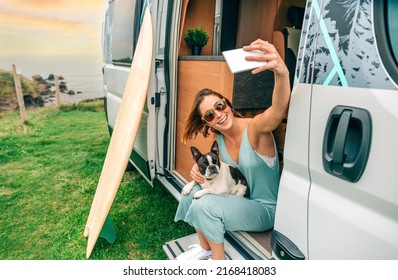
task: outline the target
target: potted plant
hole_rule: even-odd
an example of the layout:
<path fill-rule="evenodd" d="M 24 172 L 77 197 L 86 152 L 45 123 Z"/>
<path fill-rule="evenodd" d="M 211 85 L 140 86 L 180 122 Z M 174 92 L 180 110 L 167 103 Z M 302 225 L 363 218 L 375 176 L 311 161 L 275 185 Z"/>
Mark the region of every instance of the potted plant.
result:
<path fill-rule="evenodd" d="M 184 34 L 183 38 L 189 47 L 191 47 L 192 51 L 192 55 L 200 55 L 202 47 L 206 45 L 209 39 L 208 31 L 207 33 L 202 26 L 198 26 L 200 27 L 196 27 L 188 29 L 186 33 Z"/>

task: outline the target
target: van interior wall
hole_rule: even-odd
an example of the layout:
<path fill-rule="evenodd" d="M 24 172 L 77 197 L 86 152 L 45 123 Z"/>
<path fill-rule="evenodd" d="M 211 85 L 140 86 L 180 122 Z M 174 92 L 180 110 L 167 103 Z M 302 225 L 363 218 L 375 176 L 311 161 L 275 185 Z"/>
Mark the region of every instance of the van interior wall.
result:
<path fill-rule="evenodd" d="M 194 163 L 189 146 L 194 146 L 203 152 L 207 152 L 210 148 L 214 139 L 210 137 L 205 138 L 201 135 L 185 144 L 180 141 L 186 120 L 191 109 L 193 100 L 197 92 L 204 88 L 209 88 L 222 94 L 231 99 L 233 83 L 233 77 L 224 61 L 204 60 L 190 60 L 180 59 L 178 63 L 177 110 L 175 158 L 175 171 L 187 181 L 191 180 L 189 173 Z M 190 28 L 201 26 L 209 33 L 209 41 L 206 46 L 202 48 L 201 56 L 211 55 L 212 51 L 215 8 L 215 4 L 216 0 L 184 0 L 182 4 L 181 30 L 180 37 Z M 188 56 L 191 54 L 191 50 L 184 40 L 180 38 L 180 47 L 178 53 L 180 57 Z"/>
<path fill-rule="evenodd" d="M 178 74 L 178 84 L 177 88 L 178 92 L 177 104 L 176 151 L 176 164 L 175 168 L 178 173 L 188 181 L 191 180 L 189 174 L 194 162 L 189 146 L 194 146 L 204 153 L 209 151 L 214 139 L 210 136 L 206 138 L 199 134 L 195 140 L 188 141 L 188 144 L 183 144 L 180 140 L 186 120 L 192 107 L 192 103 L 197 92 L 204 88 L 209 88 L 224 95 L 226 97 L 231 100 L 233 81 L 233 77 L 224 61 L 214 61 L 180 60 L 178 64 L 179 65 Z"/>
<path fill-rule="evenodd" d="M 239 48 L 245 45 L 249 44 L 255 40 L 260 38 L 267 41 L 271 43 L 273 42 L 273 35 L 275 18 L 279 8 L 281 0 L 245 0 L 240 2 L 236 47 Z"/>
<path fill-rule="evenodd" d="M 186 33 L 188 29 L 196 27 L 201 26 L 208 32 L 209 36 L 209 40 L 206 46 L 203 47 L 201 55 L 209 55 L 212 53 L 213 35 L 214 20 L 215 8 L 215 0 L 184 0 L 182 8 L 182 15 L 186 16 L 181 18 L 181 29 L 182 31 L 180 35 L 181 36 Z M 190 55 L 191 51 L 190 47 L 186 44 L 184 40 L 181 40 L 179 52 L 179 55 Z"/>

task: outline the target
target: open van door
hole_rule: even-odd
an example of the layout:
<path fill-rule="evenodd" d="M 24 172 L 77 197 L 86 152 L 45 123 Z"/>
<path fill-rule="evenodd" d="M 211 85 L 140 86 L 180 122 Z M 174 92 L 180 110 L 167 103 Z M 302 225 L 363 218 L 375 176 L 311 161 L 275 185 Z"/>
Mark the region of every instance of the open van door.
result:
<path fill-rule="evenodd" d="M 398 95 L 397 87 L 383 66 L 377 46 L 388 45 L 388 41 L 382 42 L 382 36 L 378 37 L 374 29 L 374 23 L 388 17 L 381 13 L 372 14 L 372 1 L 357 1 L 354 8 L 346 6 L 344 1 L 323 1 L 320 7 L 317 1 L 313 1 L 312 14 L 319 29 L 315 44 L 317 49 L 313 65 L 313 83 L 311 99 L 311 114 L 309 134 L 309 160 L 311 184 L 308 207 L 308 259 L 396 259 L 398 255 L 398 189 L 395 181 L 390 178 L 396 178 L 397 162 L 396 143 L 398 143 L 398 134 L 396 130 L 398 119 L 397 111 Z"/>
<path fill-rule="evenodd" d="M 307 42 L 306 34 L 310 34 L 315 27 L 311 19 L 311 6 L 312 1 L 307 1 L 302 24 L 301 36 L 297 53 L 297 57 L 296 68 L 291 72 L 293 84 L 289 108 L 283 157 L 284 161 L 283 170 L 281 175 L 274 229 L 271 237 L 272 257 L 279 259 L 308 259 L 308 242 L 307 238 L 308 230 L 308 196 L 311 184 L 311 180 L 309 170 L 309 137 L 311 109 L 312 76 L 308 65 L 311 65 L 312 54 L 314 53 L 314 45 Z"/>
<path fill-rule="evenodd" d="M 397 1 L 369 1 L 358 1 L 351 6 L 343 1 L 308 1 L 300 44 L 297 72 L 291 98 L 286 136 L 284 160 L 285 164 L 281 179 L 275 225 L 272 240 L 273 256 L 282 259 L 398 259 L 398 191 L 396 183 L 398 133 L 396 129 L 398 121 L 397 107 L 398 101 L 398 36 L 393 23 L 398 8 Z"/>
<path fill-rule="evenodd" d="M 109 2 L 107 11 L 104 29 L 104 88 L 107 120 L 110 133 L 112 133 L 115 123 L 124 89 L 125 88 L 131 64 L 133 59 L 145 9 L 150 7 L 153 26 L 155 26 L 156 5 L 152 5 L 152 1 L 138 0 L 117 0 Z M 155 114 L 155 104 L 154 100 L 156 91 L 155 60 L 153 60 L 152 65 L 146 104 L 142 113 L 141 119 L 133 150 L 130 159 L 130 163 L 151 183 L 155 176 L 155 136 L 156 123 Z"/>

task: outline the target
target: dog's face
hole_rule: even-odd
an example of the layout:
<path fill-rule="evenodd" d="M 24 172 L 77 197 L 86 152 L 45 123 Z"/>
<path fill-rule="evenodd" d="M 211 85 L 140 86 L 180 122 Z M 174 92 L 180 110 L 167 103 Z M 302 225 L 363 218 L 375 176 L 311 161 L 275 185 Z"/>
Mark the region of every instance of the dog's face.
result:
<path fill-rule="evenodd" d="M 210 152 L 206 154 L 202 154 L 197 148 L 191 146 L 191 150 L 193 157 L 197 164 L 200 172 L 205 179 L 212 179 L 216 177 L 220 172 L 220 168 L 221 162 L 220 164 L 218 145 L 217 141 L 214 141 Z"/>

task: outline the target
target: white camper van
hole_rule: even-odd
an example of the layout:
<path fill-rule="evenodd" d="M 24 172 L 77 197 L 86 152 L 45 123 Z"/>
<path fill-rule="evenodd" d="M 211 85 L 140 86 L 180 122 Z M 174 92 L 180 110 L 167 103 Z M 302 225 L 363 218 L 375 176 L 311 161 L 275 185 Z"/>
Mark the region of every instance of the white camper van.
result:
<path fill-rule="evenodd" d="M 266 71 L 259 75 L 248 73 L 231 74 L 220 52 L 242 47 L 259 38 L 273 42 L 290 68 L 292 90 L 288 116 L 274 133 L 282 168 L 275 224 L 272 230 L 260 233 L 244 232 L 226 232 L 226 256 L 231 259 L 398 259 L 398 151 L 396 147 L 398 140 L 398 0 L 384 0 L 339 1 L 331 0 L 105 0 L 106 7 L 103 38 L 103 52 L 104 92 L 109 129 L 113 128 L 134 53 L 144 9 L 150 7 L 155 35 L 153 60 L 146 105 L 130 162 L 148 181 L 159 180 L 178 201 L 181 197 L 180 192 L 183 185 L 190 180 L 189 172 L 193 164 L 188 146 L 194 145 L 205 150 L 211 146 L 211 140 L 200 137 L 186 145 L 179 140 L 194 95 L 201 89 L 207 87 L 226 95 L 244 116 L 253 116 L 270 106 L 274 75 Z M 201 55 L 193 55 L 182 38 L 187 29 L 201 25 L 211 36 Z M 164 248 L 170 259 L 184 251 L 197 237 L 193 235 L 170 241 L 165 239 Z"/>

